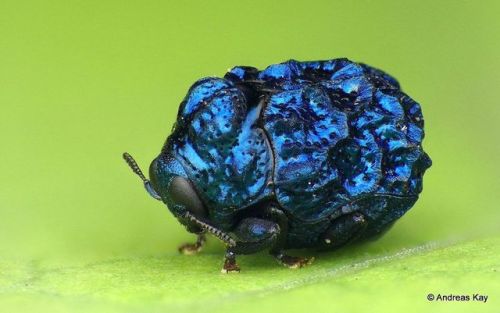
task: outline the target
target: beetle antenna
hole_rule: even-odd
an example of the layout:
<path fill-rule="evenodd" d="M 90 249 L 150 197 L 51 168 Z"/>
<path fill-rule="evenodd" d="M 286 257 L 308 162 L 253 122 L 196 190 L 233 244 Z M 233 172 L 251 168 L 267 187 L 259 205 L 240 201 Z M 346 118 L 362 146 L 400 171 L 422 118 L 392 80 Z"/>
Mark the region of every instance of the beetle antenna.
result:
<path fill-rule="evenodd" d="M 189 220 L 197 225 L 202 229 L 208 232 L 216 237 L 228 245 L 228 246 L 233 247 L 236 245 L 236 241 L 227 234 L 224 232 L 202 221 L 197 218 L 192 214 L 190 212 L 186 212 L 185 214 L 185 218 L 189 219 Z"/>
<path fill-rule="evenodd" d="M 131 155 L 126 152 L 124 152 L 123 155 L 124 160 L 125 160 L 134 173 L 138 175 L 146 185 L 150 181 L 146 178 L 141 170 L 135 160 Z"/>
<path fill-rule="evenodd" d="M 124 160 L 125 160 L 134 173 L 138 175 L 141 179 L 142 180 L 147 191 L 153 198 L 157 200 L 161 200 L 161 196 L 159 196 L 152 186 L 149 180 L 146 178 L 136 162 L 132 156 L 126 152 L 124 152 L 123 155 Z"/>

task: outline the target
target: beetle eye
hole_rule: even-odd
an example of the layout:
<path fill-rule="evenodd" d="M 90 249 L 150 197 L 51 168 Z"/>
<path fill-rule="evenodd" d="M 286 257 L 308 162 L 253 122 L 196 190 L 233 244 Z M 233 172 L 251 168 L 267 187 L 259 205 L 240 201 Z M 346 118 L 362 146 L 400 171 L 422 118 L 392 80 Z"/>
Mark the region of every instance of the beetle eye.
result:
<path fill-rule="evenodd" d="M 169 195 L 172 200 L 175 204 L 183 206 L 194 215 L 198 217 L 202 217 L 206 215 L 206 212 L 202 203 L 192 185 L 185 177 L 177 176 L 173 178 L 168 190 Z"/>

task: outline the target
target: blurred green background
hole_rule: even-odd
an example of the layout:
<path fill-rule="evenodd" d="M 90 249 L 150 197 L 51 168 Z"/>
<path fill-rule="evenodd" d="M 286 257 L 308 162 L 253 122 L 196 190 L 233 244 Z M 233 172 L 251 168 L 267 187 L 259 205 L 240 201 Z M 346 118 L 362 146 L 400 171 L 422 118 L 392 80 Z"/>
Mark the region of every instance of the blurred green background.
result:
<path fill-rule="evenodd" d="M 261 68 L 287 59 L 310 60 L 345 57 L 381 68 L 395 76 L 409 95 L 421 103 L 426 123 L 424 147 L 435 163 L 425 176 L 423 193 L 420 200 L 383 239 L 375 243 L 347 249 L 318 259 L 317 268 L 334 268 L 337 258 L 348 263 L 372 254 L 395 252 L 430 242 L 469 241 L 476 238 L 498 236 L 500 212 L 497 201 L 500 189 L 498 164 L 500 124 L 499 94 L 500 76 L 500 2 L 496 1 L 237 1 L 19 1 L 1 0 L 0 5 L 0 258 L 0 301 L 29 304 L 31 300 L 63 311 L 76 306 L 73 301 L 59 306 L 65 290 L 72 289 L 69 295 L 84 303 L 89 296 L 98 308 L 101 300 L 118 310 L 138 308 L 153 302 L 157 309 L 183 298 L 175 309 L 207 297 L 213 300 L 230 292 L 237 283 L 267 290 L 269 281 L 259 273 L 274 277 L 273 285 L 300 274 L 281 269 L 264 255 L 240 258 L 249 276 L 221 278 L 218 273 L 224 248 L 213 239 L 205 254 L 191 260 L 176 254 L 176 245 L 192 239 L 161 204 L 152 200 L 120 157 L 122 152 L 129 151 L 145 170 L 159 151 L 175 120 L 178 106 L 193 81 L 205 76 L 221 76 L 233 65 L 249 65 Z M 77 284 L 80 289 L 48 287 L 20 287 L 12 283 L 39 270 L 58 269 L 131 258 L 144 271 L 157 270 L 159 275 L 139 276 L 125 284 L 137 292 L 120 293 L 104 278 L 124 280 L 129 270 L 117 273 L 113 266 L 101 268 L 92 276 L 67 275 L 59 279 Z M 169 291 L 157 296 L 149 293 L 144 277 L 162 277 L 168 272 Z M 347 283 L 341 290 L 347 298 L 358 299 L 364 291 Z M 198 279 L 205 280 L 217 287 L 191 292 Z M 442 273 L 445 287 L 466 282 L 459 279 L 446 282 L 447 273 Z M 492 275 L 484 275 L 478 286 L 493 284 Z M 423 290 L 408 297 L 425 304 Z M 304 292 L 293 298 L 308 301 L 314 297 Z M 157 267 L 165 263 L 180 265 L 163 271 Z M 496 257 L 499 251 L 497 240 L 492 252 Z M 307 279 L 308 268 L 299 275 Z M 372 293 L 385 294 L 381 287 Z M 138 268 L 128 263 L 131 273 Z M 44 300 L 43 292 L 53 295 Z M 457 258 L 469 258 L 465 252 Z M 192 270 L 200 276 L 189 276 Z"/>

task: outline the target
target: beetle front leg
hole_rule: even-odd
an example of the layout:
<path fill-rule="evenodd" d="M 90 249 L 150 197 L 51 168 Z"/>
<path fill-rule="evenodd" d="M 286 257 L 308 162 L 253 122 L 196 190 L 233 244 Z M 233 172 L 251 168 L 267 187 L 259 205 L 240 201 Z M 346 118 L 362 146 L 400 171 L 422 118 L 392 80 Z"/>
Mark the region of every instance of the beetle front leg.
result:
<path fill-rule="evenodd" d="M 239 272 L 240 269 L 236 262 L 236 255 L 243 254 L 250 254 L 267 249 L 269 249 L 276 245 L 280 232 L 280 228 L 278 224 L 265 219 L 255 218 L 245 218 L 239 223 L 233 231 L 234 244 L 229 244 L 226 253 L 223 267 L 221 273 Z"/>
<path fill-rule="evenodd" d="M 206 242 L 206 238 L 205 234 L 201 233 L 203 234 L 198 234 L 197 239 L 195 243 L 186 243 L 179 246 L 178 249 L 179 252 L 185 255 L 193 255 L 201 251 Z"/>
<path fill-rule="evenodd" d="M 278 261 L 281 264 L 286 267 L 294 269 L 303 267 L 310 264 L 314 261 L 314 257 L 309 258 L 303 257 L 299 257 L 291 256 L 287 255 L 284 251 L 284 245 L 285 247 L 288 231 L 288 218 L 285 213 L 281 210 L 274 206 L 269 206 L 265 212 L 265 216 L 278 224 L 280 228 L 280 232 L 275 244 L 270 250 L 270 254 L 274 256 Z"/>
<path fill-rule="evenodd" d="M 236 262 L 236 253 L 230 248 L 228 248 L 225 255 L 224 260 L 223 269 L 222 267 L 221 272 L 225 274 L 230 273 L 238 273 L 240 272 L 240 268 L 238 264 Z"/>

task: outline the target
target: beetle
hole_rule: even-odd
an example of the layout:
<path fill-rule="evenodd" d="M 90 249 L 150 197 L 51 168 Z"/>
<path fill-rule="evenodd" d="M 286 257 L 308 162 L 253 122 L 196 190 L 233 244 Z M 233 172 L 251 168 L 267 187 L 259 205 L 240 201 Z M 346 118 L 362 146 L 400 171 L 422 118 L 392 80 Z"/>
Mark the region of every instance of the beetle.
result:
<path fill-rule="evenodd" d="M 282 264 L 291 268 L 299 268 L 311 263 L 313 258 L 290 256 L 285 250 L 301 248 L 335 249 L 356 240 L 379 237 L 413 206 L 422 190 L 423 173 L 431 166 L 431 158 L 423 151 L 424 121 L 419 104 L 403 93 L 396 79 L 379 69 L 343 58 L 334 60 L 300 62 L 293 60 L 271 65 L 261 71 L 253 67 L 237 66 L 229 70 L 223 78 L 210 77 L 195 81 L 180 105 L 176 122 L 160 153 L 150 164 L 148 180 L 128 152 L 123 156 L 131 168 L 142 180 L 148 193 L 154 198 L 163 202 L 188 231 L 198 235 L 196 243 L 180 245 L 179 251 L 187 255 L 199 252 L 206 240 L 205 234 L 212 234 L 227 245 L 222 272 L 240 272 L 235 256 L 267 250 Z"/>

